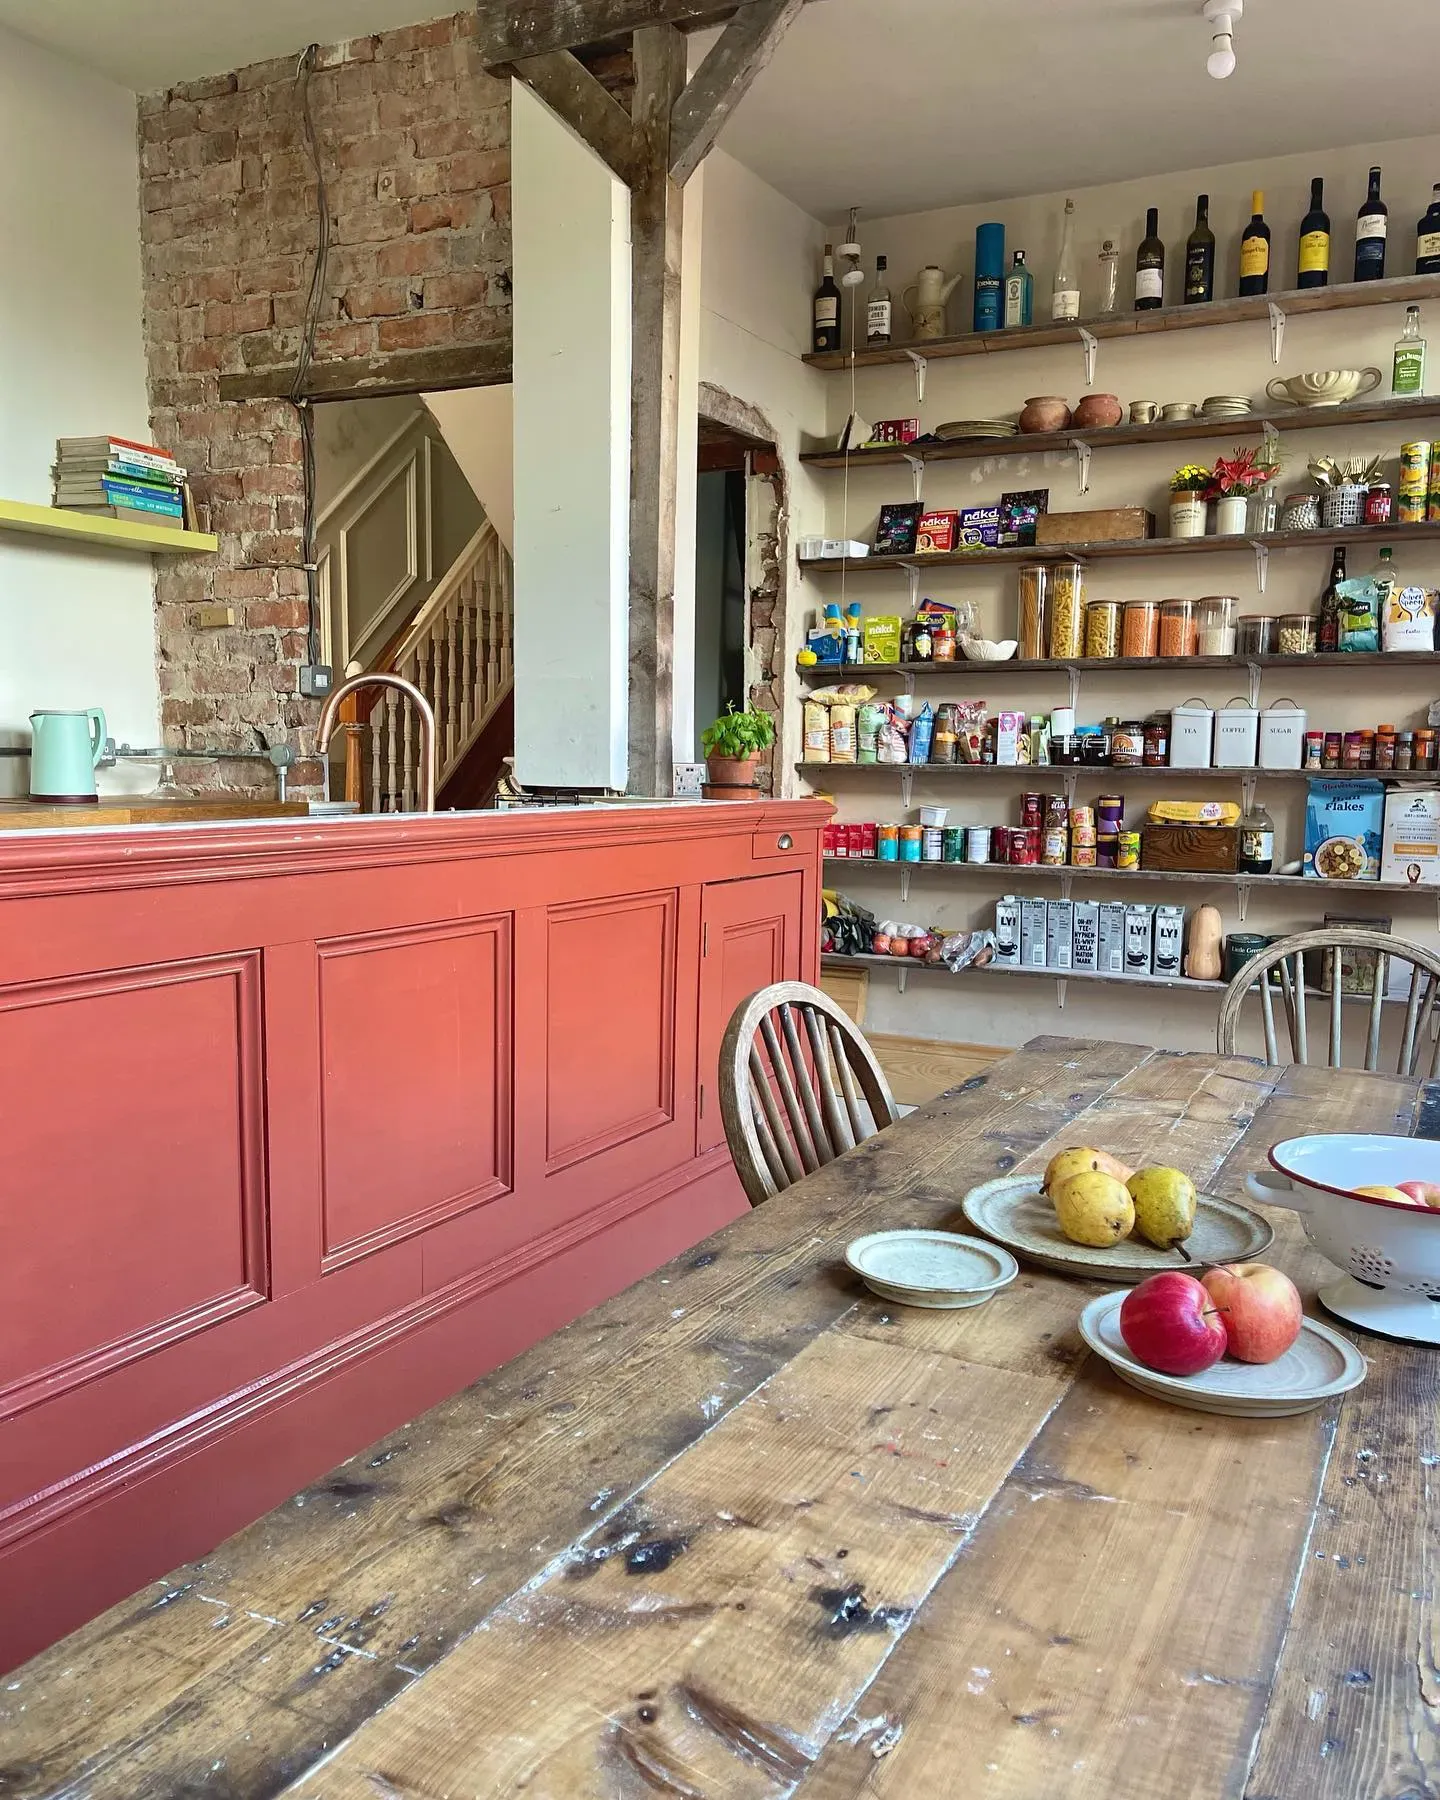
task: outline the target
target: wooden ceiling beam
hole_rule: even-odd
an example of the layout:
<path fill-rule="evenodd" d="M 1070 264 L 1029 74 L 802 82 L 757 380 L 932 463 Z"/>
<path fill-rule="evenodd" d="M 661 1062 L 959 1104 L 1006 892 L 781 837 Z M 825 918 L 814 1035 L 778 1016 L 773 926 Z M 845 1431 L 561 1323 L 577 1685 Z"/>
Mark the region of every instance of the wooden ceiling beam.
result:
<path fill-rule="evenodd" d="M 476 15 L 478 48 L 483 62 L 491 70 L 530 57 L 626 37 L 639 28 L 668 24 L 687 31 L 723 23 L 738 11 L 734 0 L 647 0 L 524 0 L 478 0 Z"/>
<path fill-rule="evenodd" d="M 720 132 L 770 58 L 806 0 L 752 0 L 740 7 L 690 79 L 675 108 L 671 124 L 671 177 L 683 187 L 713 146 Z"/>
<path fill-rule="evenodd" d="M 627 186 L 633 186 L 639 169 L 640 139 L 629 114 L 590 71 L 569 50 L 558 50 L 518 60 L 513 65 L 513 73 L 524 81 L 548 107 L 569 125 Z"/>

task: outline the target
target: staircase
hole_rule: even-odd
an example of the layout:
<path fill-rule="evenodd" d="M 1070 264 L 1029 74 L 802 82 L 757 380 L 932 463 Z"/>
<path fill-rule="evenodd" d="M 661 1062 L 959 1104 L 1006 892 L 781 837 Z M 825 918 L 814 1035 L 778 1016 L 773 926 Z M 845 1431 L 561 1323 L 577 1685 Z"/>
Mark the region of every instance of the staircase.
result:
<path fill-rule="evenodd" d="M 432 705 L 437 727 L 437 805 L 473 807 L 487 805 L 513 742 L 513 569 L 510 556 L 487 521 L 412 618 L 373 661 L 372 670 L 396 673 L 414 684 Z M 368 763 L 358 730 L 347 733 L 345 797 L 372 812 L 415 811 L 418 805 L 421 746 L 419 719 L 411 702 L 389 689 L 353 695 L 341 717 L 346 724 L 370 727 Z"/>

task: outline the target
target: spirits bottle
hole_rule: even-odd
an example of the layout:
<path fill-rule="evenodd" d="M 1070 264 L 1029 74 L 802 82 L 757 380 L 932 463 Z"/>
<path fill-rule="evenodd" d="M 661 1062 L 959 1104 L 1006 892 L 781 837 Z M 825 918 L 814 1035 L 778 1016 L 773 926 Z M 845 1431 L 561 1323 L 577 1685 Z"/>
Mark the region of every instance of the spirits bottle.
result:
<path fill-rule="evenodd" d="M 1405 324 L 1400 339 L 1395 343 L 1392 379 L 1392 394 L 1403 397 L 1418 397 L 1424 393 L 1426 352 L 1426 340 L 1420 336 L 1420 310 L 1418 305 L 1410 305 L 1407 309 Z"/>
<path fill-rule="evenodd" d="M 1367 198 L 1358 211 L 1353 278 L 1357 282 L 1383 279 L 1385 272 L 1388 210 L 1380 197 L 1381 167 L 1372 167 L 1369 172 Z"/>
<path fill-rule="evenodd" d="M 1214 299 L 1215 238 L 1208 221 L 1208 195 L 1202 193 L 1197 199 L 1195 225 L 1187 241 L 1184 292 L 1185 303 L 1203 303 Z"/>
<path fill-rule="evenodd" d="M 1026 263 L 1024 249 L 1017 249 L 1014 253 L 1013 267 L 1005 279 L 1003 302 L 1003 325 L 1007 328 L 1030 325 L 1033 321 L 1033 276 Z"/>
<path fill-rule="evenodd" d="M 1052 320 L 1077 319 L 1080 315 L 1080 283 L 1074 243 L 1074 201 L 1066 198 L 1060 248 L 1055 272 L 1052 295 Z"/>
<path fill-rule="evenodd" d="M 1107 237 L 1103 242 L 1098 259 L 1100 267 L 1100 294 L 1098 312 L 1102 315 L 1112 315 L 1118 311 L 1118 266 L 1119 254 L 1113 239 Z"/>
<path fill-rule="evenodd" d="M 1440 273 L 1440 182 L 1433 186 L 1431 205 L 1418 223 L 1417 228 L 1415 273 Z"/>
<path fill-rule="evenodd" d="M 1337 585 L 1346 579 L 1346 551 L 1344 546 L 1337 546 L 1334 551 L 1329 579 L 1321 597 L 1317 630 L 1317 650 L 1322 653 L 1333 653 L 1339 650 L 1339 622 L 1341 606 Z"/>
<path fill-rule="evenodd" d="M 1297 287 L 1302 289 L 1328 286 L 1330 254 L 1330 219 L 1323 207 L 1323 178 L 1313 178 L 1311 185 L 1311 208 L 1301 221 L 1298 248 Z"/>
<path fill-rule="evenodd" d="M 1241 874 L 1266 875 L 1272 873 L 1274 861 L 1274 823 L 1266 808 L 1257 801 L 1244 814 L 1240 823 L 1238 869 Z"/>
<path fill-rule="evenodd" d="M 1264 219 L 1264 192 L 1255 189 L 1252 193 L 1252 215 L 1241 239 L 1238 293 L 1242 296 L 1265 295 L 1268 290 L 1270 259 L 1271 233 Z"/>
<path fill-rule="evenodd" d="M 876 348 L 889 345 L 892 338 L 893 306 L 887 275 L 888 264 L 887 256 L 877 254 L 875 283 L 868 297 L 866 311 L 866 347 Z"/>
<path fill-rule="evenodd" d="M 822 279 L 814 295 L 812 345 L 814 353 L 838 352 L 841 344 L 840 323 L 840 293 L 834 279 L 833 247 L 827 243 L 824 252 Z"/>
<path fill-rule="evenodd" d="M 1135 310 L 1151 310 L 1161 307 L 1163 299 L 1165 250 L 1158 233 L 1158 209 L 1150 208 L 1147 212 L 1146 234 L 1138 248 L 1136 257 Z"/>

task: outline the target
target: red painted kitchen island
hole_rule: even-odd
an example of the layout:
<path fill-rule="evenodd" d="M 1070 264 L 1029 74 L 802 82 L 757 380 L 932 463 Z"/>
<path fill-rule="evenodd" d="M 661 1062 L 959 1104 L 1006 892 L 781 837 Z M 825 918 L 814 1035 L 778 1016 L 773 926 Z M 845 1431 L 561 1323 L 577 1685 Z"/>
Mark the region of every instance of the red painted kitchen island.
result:
<path fill-rule="evenodd" d="M 592 808 L 5 834 L 0 841 L 0 1085 L 5 1115 L 0 1301 L 0 1668 L 10 1667 L 158 1573 L 198 1554 L 344 1458 L 737 1216 L 746 1205 L 726 1149 L 715 1080 L 719 1042 L 734 1004 L 773 978 L 816 979 L 822 803 Z"/>

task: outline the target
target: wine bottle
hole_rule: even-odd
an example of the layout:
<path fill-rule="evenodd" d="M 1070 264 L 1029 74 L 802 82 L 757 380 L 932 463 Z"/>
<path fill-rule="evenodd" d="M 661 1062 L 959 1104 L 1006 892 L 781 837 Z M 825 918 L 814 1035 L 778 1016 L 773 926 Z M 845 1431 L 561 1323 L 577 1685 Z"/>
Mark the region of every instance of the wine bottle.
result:
<path fill-rule="evenodd" d="M 1184 292 L 1185 303 L 1209 302 L 1214 296 L 1215 238 L 1208 221 L 1208 195 L 1202 194 L 1197 198 L 1195 226 L 1187 241 Z"/>
<path fill-rule="evenodd" d="M 1135 310 L 1151 310 L 1161 307 L 1163 299 L 1165 252 L 1164 245 L 1158 234 L 1158 209 L 1152 207 L 1147 211 L 1146 234 L 1138 248 L 1136 257 Z"/>
<path fill-rule="evenodd" d="M 1074 201 L 1066 198 L 1060 248 L 1055 272 L 1052 293 L 1052 320 L 1065 320 L 1078 318 L 1080 314 L 1080 280 L 1073 239 L 1074 225 Z"/>
<path fill-rule="evenodd" d="M 1253 190 L 1252 195 L 1252 215 L 1241 240 L 1238 292 L 1241 296 L 1265 295 L 1268 290 L 1270 259 L 1271 232 L 1263 217 L 1264 195 L 1262 190 Z"/>
<path fill-rule="evenodd" d="M 1372 167 L 1369 172 L 1368 195 L 1358 211 L 1353 278 L 1356 282 L 1384 279 L 1385 271 L 1388 210 L 1380 197 L 1381 167 Z"/>
<path fill-rule="evenodd" d="M 838 351 L 841 343 L 840 322 L 840 293 L 834 279 L 833 247 L 827 243 L 824 250 L 823 277 L 814 295 L 812 347 L 816 354 Z"/>
<path fill-rule="evenodd" d="M 1339 652 L 1339 643 L 1341 600 L 1337 586 L 1346 579 L 1346 548 L 1338 545 L 1334 550 L 1329 580 L 1321 596 L 1317 634 L 1317 650 L 1323 653 Z"/>
<path fill-rule="evenodd" d="M 1425 383 L 1426 342 L 1420 335 L 1420 306 L 1411 304 L 1408 308 L 1402 335 L 1395 345 L 1392 376 L 1392 394 L 1402 397 L 1417 397 L 1423 395 Z"/>
<path fill-rule="evenodd" d="M 1415 273 L 1440 273 L 1440 182 L 1433 186 L 1431 205 L 1418 223 L 1417 228 Z"/>
<path fill-rule="evenodd" d="M 1330 219 L 1323 207 L 1323 178 L 1313 178 L 1311 185 L 1311 205 L 1300 225 L 1298 251 L 1297 287 L 1302 289 L 1328 286 L 1330 253 Z"/>
<path fill-rule="evenodd" d="M 866 342 L 868 348 L 878 348 L 890 344 L 892 336 L 893 305 L 887 277 L 888 261 L 886 255 L 877 255 L 875 283 L 867 299 L 866 316 Z"/>

